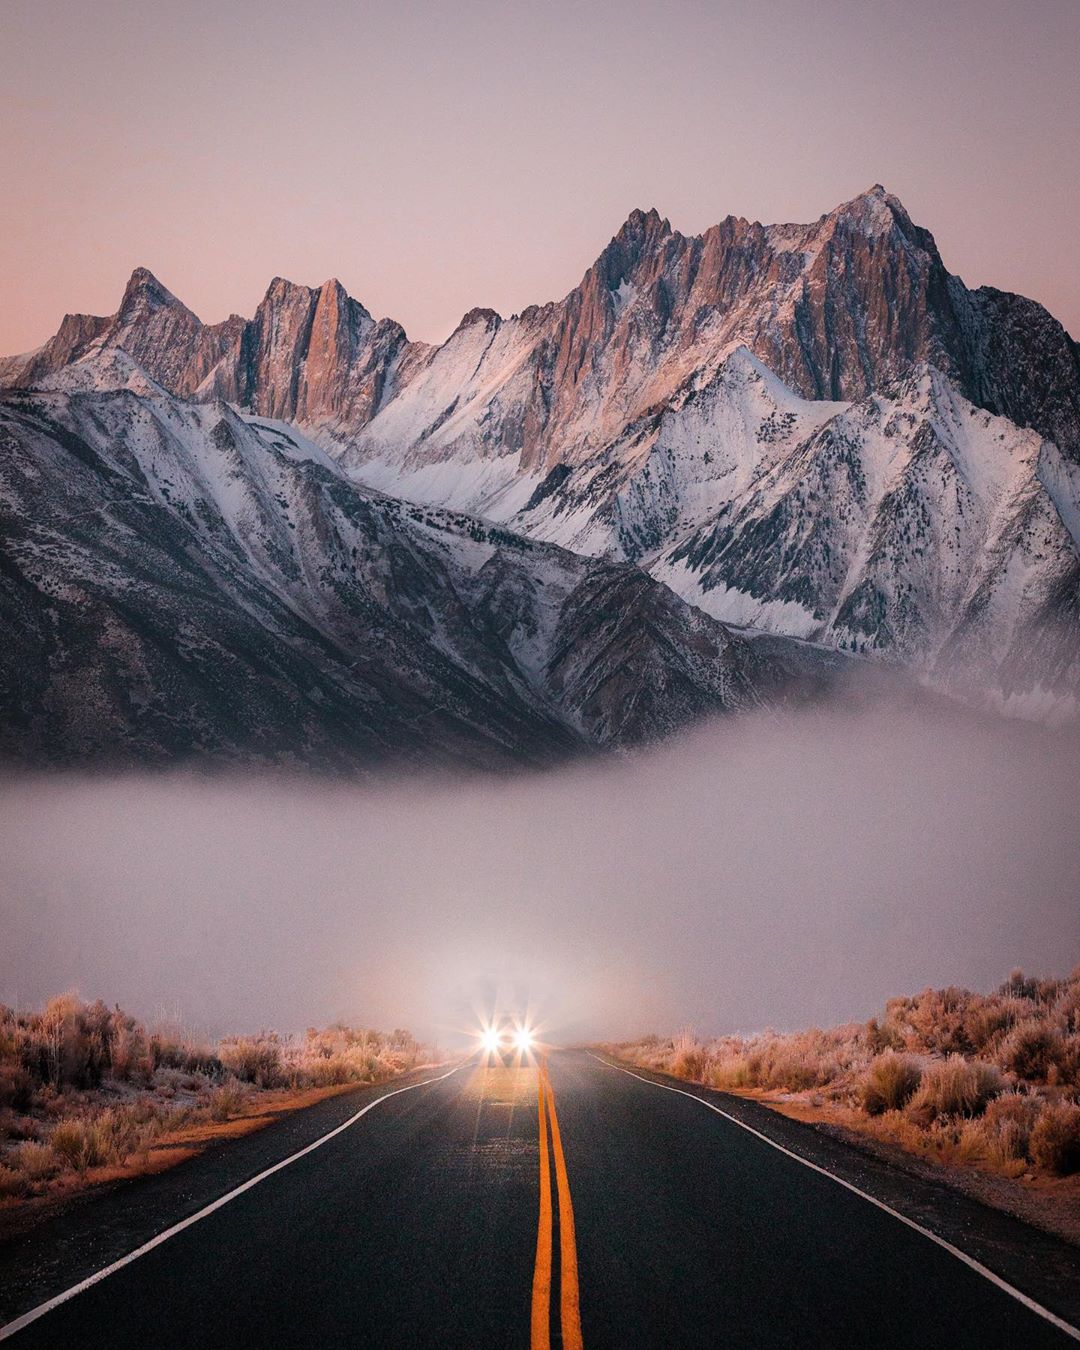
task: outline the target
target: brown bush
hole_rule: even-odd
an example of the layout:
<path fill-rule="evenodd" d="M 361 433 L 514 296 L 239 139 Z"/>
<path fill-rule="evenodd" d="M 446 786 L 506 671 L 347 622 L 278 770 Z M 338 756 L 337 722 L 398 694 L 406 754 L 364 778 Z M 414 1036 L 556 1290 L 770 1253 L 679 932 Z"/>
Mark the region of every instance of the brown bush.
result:
<path fill-rule="evenodd" d="M 982 1129 L 988 1160 L 1001 1167 L 1008 1168 L 1027 1159 L 1031 1132 L 1043 1105 L 1042 1100 L 1036 1096 L 1014 1092 L 1007 1092 L 988 1103 L 983 1116 L 977 1123 Z"/>
<path fill-rule="evenodd" d="M 923 1070 L 918 1089 L 906 1107 L 913 1117 L 928 1122 L 947 1116 L 977 1116 L 992 1098 L 1000 1094 L 1004 1086 L 996 1067 L 977 1061 L 967 1061 L 958 1053 L 934 1062 Z"/>
<path fill-rule="evenodd" d="M 887 1050 L 875 1058 L 868 1069 L 862 1088 L 862 1106 L 869 1114 L 874 1115 L 902 1109 L 914 1094 L 920 1084 L 921 1070 L 915 1059 Z"/>
<path fill-rule="evenodd" d="M 100 1156 L 99 1137 L 94 1130 L 90 1121 L 72 1118 L 60 1121 L 53 1130 L 50 1141 L 53 1151 L 66 1165 L 81 1173 L 105 1160 Z"/>
<path fill-rule="evenodd" d="M 1054 1012 L 1067 1036 L 1080 1036 L 1080 967 L 1061 990 L 1054 1006 Z"/>
<path fill-rule="evenodd" d="M 34 1086 L 31 1076 L 20 1063 L 10 1062 L 0 1064 L 0 1108 L 8 1108 L 18 1111 L 27 1110 L 32 1102 Z"/>
<path fill-rule="evenodd" d="M 706 1064 L 706 1055 L 703 1047 L 695 1043 L 681 1045 L 675 1052 L 672 1061 L 671 1072 L 680 1077 L 695 1081 L 700 1081 L 704 1075 Z"/>
<path fill-rule="evenodd" d="M 1037 996 L 1039 983 L 1036 979 L 1026 977 L 1021 969 L 1015 968 L 1009 975 L 1006 981 L 1000 986 L 999 993 L 1003 995 L 1034 1000 Z"/>
<path fill-rule="evenodd" d="M 1001 1045 L 997 1058 L 1002 1067 L 1024 1080 L 1034 1082 L 1046 1082 L 1051 1070 L 1059 1068 L 1065 1055 L 1064 1040 L 1060 1031 L 1045 1020 L 1032 1018 L 1018 1024 L 1007 1035 Z"/>
<path fill-rule="evenodd" d="M 218 1053 L 224 1068 L 240 1080 L 262 1088 L 279 1087 L 284 1084 L 285 1078 L 281 1043 L 276 1034 L 264 1033 L 256 1036 L 230 1038 L 221 1042 Z"/>
<path fill-rule="evenodd" d="M 1031 1131 L 1029 1145 L 1031 1157 L 1039 1165 L 1052 1172 L 1063 1175 L 1080 1171 L 1080 1106 L 1067 1102 L 1045 1105 Z"/>
<path fill-rule="evenodd" d="M 129 1108 L 110 1108 L 93 1115 L 63 1119 L 54 1128 L 49 1140 L 52 1151 L 69 1166 L 82 1174 L 90 1168 L 111 1164 L 123 1164 L 139 1145 L 139 1131 L 135 1115 Z"/>
<path fill-rule="evenodd" d="M 156 1032 L 150 1039 L 149 1049 L 154 1069 L 165 1068 L 188 1073 L 212 1076 L 220 1075 L 224 1067 L 219 1057 L 210 1047 L 199 1041 L 191 1038 L 179 1038 Z"/>
<path fill-rule="evenodd" d="M 21 1198 L 27 1191 L 29 1187 L 28 1179 L 24 1173 L 3 1163 L 0 1163 L 0 1200 Z"/>
<path fill-rule="evenodd" d="M 984 1053 L 1006 1032 L 1019 1022 L 1031 1017 L 1036 1012 L 1036 1005 L 1030 1000 L 1010 996 L 1004 997 L 999 995 L 976 999 L 970 1004 L 964 1015 L 964 1029 L 972 1051 L 977 1055 Z"/>
<path fill-rule="evenodd" d="M 249 1095 L 236 1081 L 225 1083 L 214 1091 L 210 1099 L 210 1117 L 216 1122 L 223 1122 L 240 1113 Z"/>
<path fill-rule="evenodd" d="M 31 1181 L 40 1181 L 50 1179 L 60 1169 L 60 1161 L 52 1148 L 48 1145 L 32 1141 L 23 1141 L 9 1155 L 11 1163 Z"/>

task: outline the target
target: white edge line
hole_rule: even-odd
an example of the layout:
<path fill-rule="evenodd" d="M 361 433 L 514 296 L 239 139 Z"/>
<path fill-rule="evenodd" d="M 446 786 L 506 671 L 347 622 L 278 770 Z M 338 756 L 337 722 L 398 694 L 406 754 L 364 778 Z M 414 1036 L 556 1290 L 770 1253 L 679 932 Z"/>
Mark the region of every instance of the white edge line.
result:
<path fill-rule="evenodd" d="M 977 1260 L 931 1230 L 851 1183 L 775 1141 L 708 1100 L 692 1092 L 647 1078 L 619 1064 L 611 1062 L 589 1050 L 591 1056 L 608 1068 L 615 1069 L 649 1085 L 682 1095 L 701 1104 L 775 1149 L 859 1196 L 933 1242 L 1033 1312 L 1075 1340 L 1080 1341 L 1080 1330 L 1028 1296 Z"/>
<path fill-rule="evenodd" d="M 376 1098 L 339 1125 L 300 1150 L 259 1173 L 186 1218 L 163 1231 L 131 1252 L 99 1270 L 58 1295 L 44 1302 L 0 1328 L 0 1341 L 7 1339 L 52 1310 L 131 1263 L 222 1207 L 261 1182 L 315 1150 L 353 1125 L 372 1108 L 396 1095 L 443 1080 L 459 1070 L 467 1061 L 463 1060 L 446 1073 L 395 1089 Z"/>

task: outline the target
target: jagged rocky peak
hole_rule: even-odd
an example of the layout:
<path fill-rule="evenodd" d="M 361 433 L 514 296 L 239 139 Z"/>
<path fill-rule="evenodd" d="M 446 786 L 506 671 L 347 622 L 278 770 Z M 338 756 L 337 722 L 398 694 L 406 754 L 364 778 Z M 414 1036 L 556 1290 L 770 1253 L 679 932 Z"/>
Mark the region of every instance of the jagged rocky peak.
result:
<path fill-rule="evenodd" d="M 358 442 L 375 416 L 382 424 L 372 446 L 410 458 L 425 447 L 442 459 L 459 444 L 467 455 L 523 452 L 528 464 L 568 462 L 622 437 L 626 428 L 673 398 L 695 372 L 708 373 L 735 345 L 743 344 L 795 391 L 809 399 L 862 399 L 922 360 L 940 367 L 976 404 L 1038 430 L 1080 460 L 1080 358 L 1075 344 L 1038 304 L 1001 292 L 969 289 L 946 269 L 930 232 L 915 224 L 899 199 L 878 183 L 809 224 L 766 225 L 731 216 L 698 236 L 683 236 L 655 209 L 634 209 L 574 290 L 562 299 L 502 320 L 490 310 L 471 310 L 441 349 L 410 343 L 398 324 L 375 320 L 335 279 L 315 290 L 275 277 L 253 320 L 205 326 L 142 268 L 133 275 L 120 315 L 111 320 L 72 317 L 40 352 L 0 363 L 0 384 L 27 387 L 113 342 L 128 351 L 152 379 L 183 397 L 222 396 L 261 412 L 298 419 L 334 447 Z"/>
<path fill-rule="evenodd" d="M 875 185 L 826 214 L 822 219 L 843 218 L 857 220 L 869 230 L 876 232 L 886 231 L 897 225 L 911 227 L 911 217 L 898 197 L 891 193 L 881 184 Z"/>
<path fill-rule="evenodd" d="M 644 260 L 650 259 L 673 233 L 669 221 L 661 218 L 655 207 L 647 211 L 635 208 L 589 270 L 582 284 L 586 286 L 591 278 L 595 278 L 609 289 L 617 289 L 620 284 L 632 280 L 634 272 Z"/>
<path fill-rule="evenodd" d="M 486 307 L 475 307 L 464 314 L 455 330 L 455 334 L 474 327 L 481 326 L 488 330 L 497 329 L 503 322 L 502 316 L 496 310 Z"/>
<path fill-rule="evenodd" d="M 152 310 L 164 307 L 187 308 L 172 292 L 168 290 L 150 270 L 144 267 L 136 267 L 133 271 L 124 291 L 117 314 L 118 318 L 129 317 L 144 309 Z"/>
<path fill-rule="evenodd" d="M 613 238 L 612 244 L 626 250 L 640 251 L 671 235 L 673 231 L 668 220 L 662 217 L 654 206 L 647 211 L 637 208 L 633 209 L 627 219 Z"/>

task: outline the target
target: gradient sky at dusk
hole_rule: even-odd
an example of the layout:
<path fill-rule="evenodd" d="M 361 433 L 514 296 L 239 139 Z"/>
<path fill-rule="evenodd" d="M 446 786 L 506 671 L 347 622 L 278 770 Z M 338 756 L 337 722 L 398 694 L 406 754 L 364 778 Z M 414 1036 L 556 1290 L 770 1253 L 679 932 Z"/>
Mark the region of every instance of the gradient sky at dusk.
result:
<path fill-rule="evenodd" d="M 54 332 L 65 310 L 112 313 L 131 268 L 145 264 L 207 321 L 252 311 L 275 273 L 315 285 L 334 274 L 377 315 L 397 317 L 413 337 L 440 341 L 474 304 L 511 312 L 570 290 L 633 206 L 656 206 L 679 230 L 696 233 L 729 213 L 765 220 L 810 220 L 879 180 L 901 197 L 916 220 L 934 231 L 947 265 L 971 284 L 989 283 L 1034 296 L 1080 335 L 1080 4 L 1075 0 L 902 0 L 554 0 L 550 3 L 332 0 L 183 0 L 163 6 L 120 0 L 7 0 L 0 44 L 0 353 L 30 349 Z"/>

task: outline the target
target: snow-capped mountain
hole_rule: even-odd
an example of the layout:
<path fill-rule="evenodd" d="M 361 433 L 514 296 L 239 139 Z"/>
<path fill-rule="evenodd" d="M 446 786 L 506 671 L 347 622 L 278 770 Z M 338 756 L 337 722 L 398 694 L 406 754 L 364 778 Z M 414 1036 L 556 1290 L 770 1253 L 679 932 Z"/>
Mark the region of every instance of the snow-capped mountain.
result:
<path fill-rule="evenodd" d="M 1080 454 L 1080 350 L 1057 321 L 1033 301 L 985 287 L 971 291 L 946 271 L 931 234 L 913 223 L 897 199 L 878 185 L 809 225 L 762 225 L 731 216 L 698 237 L 682 236 L 655 212 L 635 211 L 567 297 L 504 320 L 490 310 L 472 310 L 441 347 L 408 342 L 399 324 L 374 318 L 334 280 L 315 290 L 275 278 L 251 321 L 236 317 L 205 326 L 144 268 L 134 271 L 118 311 L 108 318 L 69 314 L 55 337 L 34 353 L 0 362 L 0 387 L 32 387 L 51 374 L 102 349 L 120 347 L 171 394 L 200 399 L 218 397 L 352 442 L 369 422 L 372 430 L 349 451 L 352 461 L 421 449 L 425 461 L 456 454 L 521 455 L 523 470 L 542 468 L 593 453 L 678 391 L 690 376 L 715 366 L 737 346 L 745 346 L 794 390 L 809 399 L 859 399 L 924 361 L 950 376 L 969 400 L 1053 439 L 1067 454 Z"/>
<path fill-rule="evenodd" d="M 456 519 L 458 536 L 501 540 L 486 578 L 523 558 L 560 557 L 564 568 L 618 564 L 659 605 L 643 570 L 716 621 L 908 664 L 933 683 L 1041 716 L 1075 711 L 1080 661 L 1080 348 L 1039 304 L 989 288 L 970 289 L 946 270 L 932 237 L 880 186 L 807 225 L 762 225 L 731 217 L 697 237 L 682 236 L 654 211 L 634 213 L 566 298 L 509 317 L 473 309 L 443 345 L 412 344 L 397 323 L 375 319 L 334 281 L 314 290 L 275 279 L 253 318 L 204 325 L 145 270 L 135 272 L 115 316 L 67 316 L 56 337 L 36 352 L 0 363 L 0 387 L 42 391 L 71 418 L 79 396 L 125 390 L 128 400 L 199 421 L 212 406 L 216 425 L 247 425 L 255 471 L 270 432 L 323 457 L 302 472 L 326 474 L 409 525 Z M 574 734 L 603 741 L 606 731 L 579 724 L 535 669 L 551 670 L 551 652 L 511 655 L 516 670 Z M 389 497 L 423 508 L 415 520 Z M 322 547 L 318 529 L 304 547 Z"/>
<path fill-rule="evenodd" d="M 936 368 L 920 363 L 880 392 L 854 403 L 802 400 L 741 347 L 710 377 L 695 376 L 662 410 L 636 423 L 603 456 L 536 475 L 502 476 L 485 460 L 475 470 L 443 463 L 407 470 L 394 480 L 386 471 L 361 473 L 416 500 L 450 503 L 578 551 L 630 559 L 722 621 L 906 660 L 949 687 L 980 683 L 1017 696 L 1039 686 L 1068 704 L 1080 673 L 1080 630 L 1071 619 L 1080 519 L 1080 465 L 1036 433 L 973 406 Z"/>
<path fill-rule="evenodd" d="M 488 765 L 547 761 L 590 746 L 626 745 L 660 736 L 704 714 L 784 697 L 789 690 L 782 661 L 757 651 L 635 567 L 571 554 L 450 512 L 413 506 L 352 484 L 322 451 L 286 423 L 241 416 L 221 401 L 198 404 L 155 392 L 138 375 L 139 392 L 16 392 L 0 397 L 0 502 L 4 540 L 0 590 L 2 749 L 22 761 L 166 760 L 202 756 L 344 767 L 394 761 Z"/>

